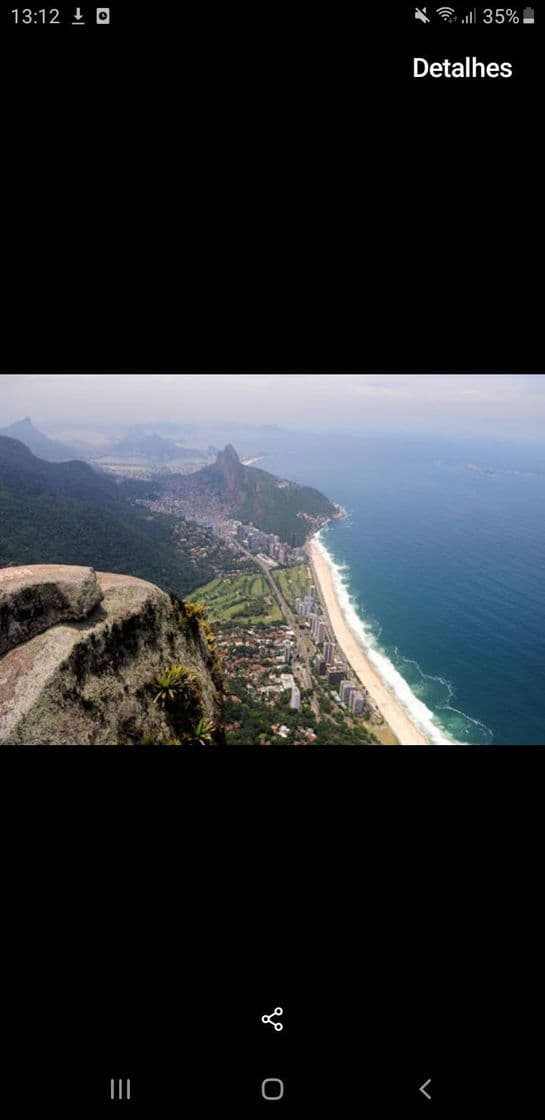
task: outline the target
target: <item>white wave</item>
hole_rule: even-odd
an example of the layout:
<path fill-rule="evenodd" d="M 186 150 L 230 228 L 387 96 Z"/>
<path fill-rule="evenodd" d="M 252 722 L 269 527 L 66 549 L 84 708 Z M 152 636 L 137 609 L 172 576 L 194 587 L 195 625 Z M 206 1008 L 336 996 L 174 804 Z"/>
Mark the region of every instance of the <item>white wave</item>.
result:
<path fill-rule="evenodd" d="M 450 705 L 445 705 L 445 709 L 453 712 L 459 715 L 472 724 L 482 729 L 490 738 L 490 744 L 494 738 L 494 732 L 486 725 L 481 721 L 468 715 L 468 714 Z"/>
<path fill-rule="evenodd" d="M 429 674 L 423 670 L 417 660 L 406 657 L 399 652 L 398 647 L 394 647 L 394 652 L 397 657 L 408 664 L 414 665 L 423 680 L 438 683 L 442 685 L 446 688 L 448 693 L 447 702 L 443 707 L 448 707 L 455 694 L 455 689 L 453 684 L 449 680 L 442 677 Z M 467 719 L 472 719 L 468 715 Z"/>
<path fill-rule="evenodd" d="M 375 637 L 358 613 L 357 606 L 351 594 L 344 574 L 349 570 L 346 565 L 338 564 L 323 543 L 320 532 L 313 540 L 331 569 L 337 598 L 347 624 L 363 649 L 367 658 L 377 670 L 386 686 L 410 717 L 413 723 L 433 745 L 462 745 L 448 735 L 446 731 L 438 725 L 435 714 L 421 701 L 417 698 L 410 686 L 383 651 L 379 648 Z"/>
<path fill-rule="evenodd" d="M 469 723 L 481 729 L 485 732 L 491 743 L 494 738 L 494 732 L 486 725 L 481 721 L 471 716 L 467 713 L 453 706 L 452 702 L 456 694 L 454 685 L 448 679 L 426 673 L 415 659 L 408 658 L 401 654 L 396 646 L 394 649 L 394 654 L 406 663 L 414 665 L 419 673 L 423 680 L 439 683 L 447 689 L 448 693 L 447 702 L 440 705 L 440 711 L 449 711 L 461 717 Z"/>

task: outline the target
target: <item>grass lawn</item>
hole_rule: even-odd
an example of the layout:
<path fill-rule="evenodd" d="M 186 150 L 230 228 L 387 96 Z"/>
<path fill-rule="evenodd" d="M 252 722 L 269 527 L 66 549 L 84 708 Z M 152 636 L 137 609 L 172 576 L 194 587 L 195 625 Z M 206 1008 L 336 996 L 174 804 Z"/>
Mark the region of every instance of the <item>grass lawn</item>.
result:
<path fill-rule="evenodd" d="M 308 594 L 312 585 L 312 581 L 309 568 L 304 564 L 292 568 L 279 570 L 274 572 L 273 576 L 286 600 L 294 610 L 297 598 L 302 598 Z"/>
<path fill-rule="evenodd" d="M 189 597 L 189 601 L 201 602 L 205 605 L 210 622 L 226 623 L 231 622 L 250 626 L 259 623 L 268 625 L 282 621 L 282 614 L 263 576 L 258 574 L 249 574 L 231 578 L 227 577 L 217 578 L 209 584 L 195 592 Z"/>

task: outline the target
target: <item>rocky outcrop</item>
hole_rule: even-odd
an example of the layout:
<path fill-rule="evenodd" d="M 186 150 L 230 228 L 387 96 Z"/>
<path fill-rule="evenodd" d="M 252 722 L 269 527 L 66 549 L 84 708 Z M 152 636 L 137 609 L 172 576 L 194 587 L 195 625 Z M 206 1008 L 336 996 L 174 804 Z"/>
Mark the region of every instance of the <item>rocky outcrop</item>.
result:
<path fill-rule="evenodd" d="M 244 483 L 245 475 L 245 470 L 233 445 L 229 444 L 224 451 L 217 453 L 216 470 L 220 472 L 223 477 L 228 493 L 233 496 L 238 495 Z"/>
<path fill-rule="evenodd" d="M 45 631 L 55 624 L 64 621 L 75 621 L 85 619 L 101 601 L 103 594 L 93 569 L 78 566 L 41 565 L 29 567 L 13 567 L 0 570 L 0 657 L 17 645 Z"/>
<path fill-rule="evenodd" d="M 189 475 L 172 475 L 153 483 L 153 500 L 160 500 L 163 494 L 168 495 L 169 510 L 179 516 L 209 524 L 222 520 L 235 519 L 277 536 L 293 546 L 301 546 L 327 521 L 338 515 L 338 508 L 316 489 L 279 478 L 263 470 L 242 464 L 234 447 L 230 444 L 218 454 L 216 463 Z"/>
<path fill-rule="evenodd" d="M 200 623 L 180 601 L 141 579 L 60 566 L 0 569 L 0 595 L 2 655 L 0 659 L 0 745 L 130 745 L 190 741 L 194 729 L 201 720 L 214 729 L 213 741 L 222 743 L 222 689 L 214 659 Z M 191 682 L 191 697 L 182 717 L 173 705 L 155 703 L 159 678 L 176 664 L 184 667 Z"/>

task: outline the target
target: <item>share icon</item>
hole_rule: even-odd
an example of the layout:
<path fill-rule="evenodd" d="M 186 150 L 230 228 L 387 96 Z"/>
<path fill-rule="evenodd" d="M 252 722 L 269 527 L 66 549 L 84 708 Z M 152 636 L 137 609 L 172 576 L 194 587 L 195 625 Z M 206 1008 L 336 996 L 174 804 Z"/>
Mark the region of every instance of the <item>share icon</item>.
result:
<path fill-rule="evenodd" d="M 283 1016 L 283 1008 L 276 1008 L 274 1012 L 269 1015 L 263 1015 L 261 1020 L 263 1024 L 267 1025 L 268 1024 L 272 1026 L 275 1031 L 279 1032 L 283 1030 L 283 1023 L 272 1021 L 276 1018 Z"/>

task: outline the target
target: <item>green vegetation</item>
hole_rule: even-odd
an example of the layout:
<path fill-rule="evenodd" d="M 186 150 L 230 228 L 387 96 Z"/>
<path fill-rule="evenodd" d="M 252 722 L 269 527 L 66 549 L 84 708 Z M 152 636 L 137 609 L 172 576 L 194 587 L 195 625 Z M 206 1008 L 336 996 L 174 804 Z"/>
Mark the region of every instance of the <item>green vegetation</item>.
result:
<path fill-rule="evenodd" d="M 281 611 L 263 575 L 257 573 L 225 578 L 216 578 L 206 586 L 202 587 L 189 598 L 189 606 L 192 601 L 205 605 L 209 621 L 220 623 L 224 629 L 229 624 L 253 626 L 267 626 L 282 621 Z"/>
<path fill-rule="evenodd" d="M 299 546 L 326 520 L 335 516 L 336 508 L 325 496 L 315 489 L 282 480 L 262 470 L 242 465 L 234 448 L 230 445 L 219 456 L 215 464 L 176 481 L 176 496 L 204 509 L 209 505 L 216 507 L 220 501 L 225 515 L 256 526 L 266 532 L 277 534 L 281 540 L 293 546 Z M 169 480 L 156 480 L 144 490 L 135 483 L 128 484 L 131 492 L 150 495 L 152 491 L 156 495 L 169 490 L 172 484 Z"/>
<path fill-rule="evenodd" d="M 378 740 L 374 733 L 364 723 L 356 722 L 351 726 L 344 722 L 337 723 L 330 719 L 321 719 L 318 725 L 317 731 L 319 744 L 330 746 L 353 746 L 377 744 Z"/>
<path fill-rule="evenodd" d="M 213 720 L 203 714 L 202 707 L 202 695 L 198 679 L 195 674 L 182 665 L 176 664 L 164 670 L 155 682 L 155 690 L 154 703 L 161 706 L 176 737 L 168 741 L 165 745 L 178 746 L 207 746 L 218 740 L 218 730 Z"/>
<path fill-rule="evenodd" d="M 217 729 L 213 721 L 207 718 L 202 718 L 195 727 L 188 727 L 180 733 L 180 737 L 168 740 L 164 743 L 159 741 L 153 741 L 148 738 L 144 740 L 143 745 L 162 747 L 178 747 L 182 746 L 189 747 L 201 747 L 213 745 L 217 738 Z"/>
<path fill-rule="evenodd" d="M 165 708 L 172 706 L 179 706 L 182 701 L 187 702 L 192 696 L 194 689 L 194 681 L 188 669 L 179 665 L 175 665 L 163 673 L 156 681 L 157 692 L 153 701 Z"/>
<path fill-rule="evenodd" d="M 312 731 L 317 737 L 315 746 L 353 746 L 375 744 L 378 740 L 371 730 L 361 721 L 350 723 L 346 720 L 339 724 L 326 717 L 317 721 L 308 702 L 304 702 L 299 712 L 289 710 L 289 692 L 277 703 L 271 706 L 251 694 L 243 677 L 234 677 L 229 680 L 225 711 L 228 745 L 241 746 L 270 745 L 281 746 L 309 742 L 307 732 Z M 285 740 L 272 730 L 273 726 L 286 726 L 289 730 L 289 736 Z"/>
<path fill-rule="evenodd" d="M 304 564 L 287 569 L 283 569 L 273 572 L 273 577 L 289 606 L 295 609 L 296 599 L 305 597 L 309 592 L 312 585 L 312 581 L 309 568 Z"/>
<path fill-rule="evenodd" d="M 276 534 L 283 540 L 294 546 L 301 546 L 316 528 L 320 522 L 335 515 L 336 508 L 319 490 L 290 483 L 283 483 L 273 475 L 256 468 L 244 468 L 245 476 L 242 491 L 239 495 L 235 514 L 242 522 L 251 523 L 265 532 Z"/>
<path fill-rule="evenodd" d="M 222 567 L 227 548 L 206 529 L 186 522 L 182 529 L 177 519 L 128 502 L 118 484 L 81 462 L 51 463 L 38 459 L 19 441 L 0 436 L 0 566 L 50 563 L 88 565 L 100 570 L 128 574 L 148 580 L 180 598 L 211 579 Z"/>
<path fill-rule="evenodd" d="M 191 620 L 196 619 L 203 619 L 206 613 L 206 607 L 201 601 L 187 601 L 185 605 L 185 613 L 187 618 Z"/>
<path fill-rule="evenodd" d="M 227 745 L 242 746 L 251 746 L 269 744 L 280 746 L 290 744 L 299 726 L 312 727 L 308 716 L 302 712 L 296 713 L 289 710 L 289 692 L 279 702 L 271 706 L 253 696 L 247 687 L 246 680 L 242 677 L 230 678 L 227 688 L 228 694 L 225 707 L 225 723 L 227 728 L 232 728 L 227 733 Z M 290 737 L 285 741 L 271 730 L 276 725 L 289 727 Z"/>
<path fill-rule="evenodd" d="M 193 732 L 193 740 L 195 745 L 203 746 L 210 745 L 213 741 L 215 730 L 215 726 L 212 720 L 203 717 L 198 723 Z"/>

